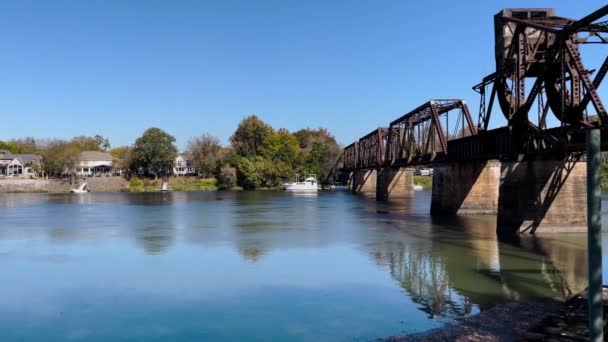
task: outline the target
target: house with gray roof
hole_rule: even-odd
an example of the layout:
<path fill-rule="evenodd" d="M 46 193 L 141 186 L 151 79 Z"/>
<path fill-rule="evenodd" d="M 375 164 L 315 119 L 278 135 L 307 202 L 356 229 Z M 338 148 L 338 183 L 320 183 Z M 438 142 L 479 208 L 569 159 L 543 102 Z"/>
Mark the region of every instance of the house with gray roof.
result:
<path fill-rule="evenodd" d="M 80 155 L 79 161 L 76 167 L 76 175 L 81 177 L 104 176 L 109 176 L 112 174 L 114 165 L 114 157 L 110 153 L 99 151 L 83 151 Z"/>
<path fill-rule="evenodd" d="M 7 150 L 3 149 L 0 152 L 0 176 L 34 177 L 37 177 L 37 165 L 40 165 L 42 161 L 42 156 L 35 154 L 14 154 Z"/>

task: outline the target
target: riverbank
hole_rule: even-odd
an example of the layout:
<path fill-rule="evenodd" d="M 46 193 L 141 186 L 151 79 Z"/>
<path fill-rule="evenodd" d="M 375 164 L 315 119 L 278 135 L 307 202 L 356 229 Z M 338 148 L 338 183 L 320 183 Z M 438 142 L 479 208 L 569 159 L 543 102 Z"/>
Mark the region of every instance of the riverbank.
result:
<path fill-rule="evenodd" d="M 0 179 L 0 193 L 67 193 L 73 188 L 78 184 L 70 184 L 69 179 L 34 179 L 12 178 Z M 93 177 L 86 180 L 91 191 L 98 192 L 117 192 L 122 191 L 128 187 L 128 183 L 123 177 Z"/>
<path fill-rule="evenodd" d="M 550 299 L 539 299 L 527 301 L 502 303 L 477 315 L 452 321 L 440 328 L 431 330 L 425 333 L 407 336 L 395 336 L 379 340 L 385 342 L 400 342 L 463 341 L 519 341 L 531 328 L 535 326 L 548 316 L 558 312 L 563 302 Z"/>
<path fill-rule="evenodd" d="M 128 181 L 122 177 L 94 177 L 83 180 L 77 180 L 75 184 L 70 184 L 69 179 L 30 179 L 12 178 L 0 180 L 0 193 L 66 193 L 85 180 L 88 184 L 88 188 L 93 192 L 151 192 L 156 191 L 162 187 L 162 179 L 144 179 L 134 178 Z M 201 179 L 197 177 L 171 177 L 169 180 L 169 189 L 176 191 L 212 191 L 218 189 L 216 180 L 212 178 L 208 179 Z"/>
<path fill-rule="evenodd" d="M 419 185 L 423 187 L 423 189 L 427 190 L 432 188 L 432 176 L 413 176 L 413 181 L 415 185 Z"/>
<path fill-rule="evenodd" d="M 168 184 L 168 188 L 174 191 L 213 191 L 218 189 L 216 178 L 211 178 L 203 179 L 196 177 L 170 177 Z M 127 188 L 123 191 L 136 192 L 149 192 L 156 191 L 162 187 L 162 179 L 141 179 L 134 176 L 129 183 Z"/>

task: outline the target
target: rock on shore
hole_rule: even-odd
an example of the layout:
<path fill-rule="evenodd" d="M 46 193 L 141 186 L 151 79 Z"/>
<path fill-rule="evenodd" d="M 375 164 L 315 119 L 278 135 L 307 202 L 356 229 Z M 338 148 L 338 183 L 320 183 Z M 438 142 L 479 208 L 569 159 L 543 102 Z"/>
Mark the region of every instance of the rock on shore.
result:
<path fill-rule="evenodd" d="M 420 334 L 407 336 L 395 336 L 379 340 L 387 342 L 434 341 L 518 341 L 528 330 L 550 314 L 558 311 L 562 302 L 549 299 L 540 299 L 531 301 L 515 302 L 510 302 L 498 305 L 477 315 L 452 321 L 448 323 L 443 327 Z"/>

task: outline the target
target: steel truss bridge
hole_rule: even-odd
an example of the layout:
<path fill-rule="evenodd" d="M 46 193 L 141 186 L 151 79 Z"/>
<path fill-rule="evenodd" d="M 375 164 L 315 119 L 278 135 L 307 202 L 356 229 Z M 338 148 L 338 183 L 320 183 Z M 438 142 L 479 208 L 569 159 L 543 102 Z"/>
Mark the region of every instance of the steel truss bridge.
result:
<path fill-rule="evenodd" d="M 545 8 L 505 9 L 494 16 L 496 70 L 472 88 L 480 94 L 479 112 L 476 124 L 465 101 L 457 99 L 439 99 L 430 101 L 391 122 L 388 126 L 375 129 L 343 149 L 343 171 L 362 169 L 411 166 L 446 161 L 487 160 L 520 160 L 524 158 L 559 158 L 585 150 L 585 129 L 596 128 L 602 129 L 602 150 L 608 150 L 608 113 L 597 91 L 608 71 L 608 54 L 603 53 L 604 59 L 601 65 L 591 69 L 585 66 L 579 46 L 608 45 L 608 5 L 578 20 L 556 16 L 554 10 Z M 507 126 L 494 129 L 488 128 L 495 102 L 508 122 Z M 547 117 L 550 111 L 560 123 L 558 127 L 547 128 Z"/>

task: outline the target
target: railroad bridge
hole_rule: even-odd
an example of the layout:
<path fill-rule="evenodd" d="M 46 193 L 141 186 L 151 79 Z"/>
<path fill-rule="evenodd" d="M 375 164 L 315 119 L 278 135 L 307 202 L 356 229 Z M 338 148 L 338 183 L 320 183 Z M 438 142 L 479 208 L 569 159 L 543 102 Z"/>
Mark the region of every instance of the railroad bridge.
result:
<path fill-rule="evenodd" d="M 552 8 L 505 9 L 494 16 L 496 70 L 472 88 L 480 95 L 479 112 L 475 123 L 465 100 L 456 99 L 435 99 L 427 102 L 396 119 L 387 126 L 375 129 L 343 149 L 343 171 L 349 175 L 349 187 L 353 192 L 374 196 L 381 201 L 413 196 L 413 167 L 426 164 L 434 167 L 431 209 L 431 215 L 497 213 L 497 233 L 506 235 L 518 232 L 557 231 L 586 230 L 586 162 L 584 158 L 586 129 L 599 129 L 602 133 L 602 150 L 608 150 L 608 115 L 597 90 L 608 70 L 608 53 L 602 63 L 593 70 L 584 65 L 580 46 L 598 47 L 608 43 L 608 5 L 578 20 L 556 16 Z M 507 120 L 507 126 L 490 129 L 488 125 L 495 106 Z M 557 119 L 553 128 L 548 125 L 549 112 Z"/>

